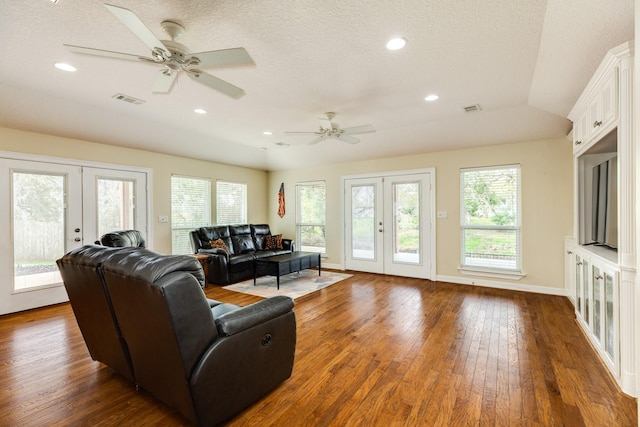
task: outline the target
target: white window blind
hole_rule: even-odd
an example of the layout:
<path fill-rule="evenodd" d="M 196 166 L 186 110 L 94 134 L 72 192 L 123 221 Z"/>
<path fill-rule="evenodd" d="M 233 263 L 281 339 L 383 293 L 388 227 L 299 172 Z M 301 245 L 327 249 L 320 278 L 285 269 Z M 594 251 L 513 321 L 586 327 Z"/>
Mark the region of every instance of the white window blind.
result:
<path fill-rule="evenodd" d="M 216 186 L 216 197 L 217 201 L 216 210 L 216 225 L 242 224 L 247 223 L 247 185 L 243 183 L 237 183 L 221 181 L 217 181 Z"/>
<path fill-rule="evenodd" d="M 520 272 L 521 268 L 520 179 L 520 165 L 505 166 L 486 168 L 461 169 L 461 260 L 462 268 L 493 271 Z"/>
<path fill-rule="evenodd" d="M 171 181 L 171 217 L 172 239 L 172 254 L 187 254 L 192 253 L 190 237 L 189 233 L 197 228 L 210 225 L 211 221 L 211 184 L 210 180 L 206 179 L 177 176 L 172 176 Z"/>
<path fill-rule="evenodd" d="M 300 183 L 296 184 L 297 213 L 296 215 L 297 241 L 301 251 L 311 252 L 326 253 L 325 227 L 326 219 L 326 208 L 325 181 L 320 182 Z"/>

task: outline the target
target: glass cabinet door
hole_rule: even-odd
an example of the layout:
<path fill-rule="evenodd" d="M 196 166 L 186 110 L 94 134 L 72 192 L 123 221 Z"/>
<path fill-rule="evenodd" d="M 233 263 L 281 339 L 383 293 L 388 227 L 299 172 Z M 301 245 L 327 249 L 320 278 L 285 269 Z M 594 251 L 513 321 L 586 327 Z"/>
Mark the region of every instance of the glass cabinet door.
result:
<path fill-rule="evenodd" d="M 592 314 L 593 318 L 592 328 L 593 334 L 597 341 L 601 342 L 602 333 L 601 329 L 602 307 L 601 303 L 602 299 L 601 293 L 602 289 L 603 276 L 600 270 L 600 268 L 594 265 L 593 267 L 592 288 L 592 298 L 593 310 Z"/>
<path fill-rule="evenodd" d="M 617 303 L 618 295 L 617 296 L 618 289 L 616 285 L 615 274 L 605 271 L 604 274 L 604 346 L 605 352 L 617 366 L 616 354 L 617 342 L 617 322 L 615 308 Z"/>
<path fill-rule="evenodd" d="M 582 263 L 581 283 L 583 299 L 583 319 L 588 326 L 590 323 L 590 304 L 589 281 L 589 262 L 583 258 Z"/>
<path fill-rule="evenodd" d="M 576 287 L 575 285 L 576 299 L 576 309 L 578 313 L 583 314 L 582 293 L 582 267 L 583 261 L 581 256 L 576 254 L 575 257 L 575 279 Z"/>

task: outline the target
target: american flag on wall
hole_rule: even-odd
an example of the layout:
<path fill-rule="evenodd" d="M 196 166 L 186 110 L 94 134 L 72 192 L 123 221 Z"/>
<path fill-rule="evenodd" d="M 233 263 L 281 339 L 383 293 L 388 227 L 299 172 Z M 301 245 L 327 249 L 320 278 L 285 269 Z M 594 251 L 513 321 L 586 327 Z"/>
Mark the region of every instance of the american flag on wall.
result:
<path fill-rule="evenodd" d="M 278 194 L 278 209 L 277 213 L 280 218 L 284 217 L 285 215 L 285 200 L 284 187 L 284 183 L 281 183 L 281 185 Z"/>

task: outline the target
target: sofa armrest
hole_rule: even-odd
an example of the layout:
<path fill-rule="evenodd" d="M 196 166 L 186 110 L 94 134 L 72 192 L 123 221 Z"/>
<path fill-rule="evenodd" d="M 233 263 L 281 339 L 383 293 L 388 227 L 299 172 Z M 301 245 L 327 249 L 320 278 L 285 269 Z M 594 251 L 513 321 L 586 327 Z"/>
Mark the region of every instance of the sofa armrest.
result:
<path fill-rule="evenodd" d="M 294 240 L 290 239 L 284 239 L 283 237 L 282 241 L 283 249 L 288 250 L 292 251 L 290 252 L 295 252 L 295 244 Z"/>
<path fill-rule="evenodd" d="M 207 249 L 199 249 L 197 253 L 201 254 L 210 255 L 221 255 L 227 258 L 228 259 L 229 258 L 229 254 L 223 249 L 219 248 L 211 248 Z"/>
<path fill-rule="evenodd" d="M 226 313 L 215 320 L 219 335 L 229 336 L 263 323 L 269 320 L 291 311 L 294 305 L 292 298 L 285 296 L 276 296 L 241 308 L 232 312 Z"/>

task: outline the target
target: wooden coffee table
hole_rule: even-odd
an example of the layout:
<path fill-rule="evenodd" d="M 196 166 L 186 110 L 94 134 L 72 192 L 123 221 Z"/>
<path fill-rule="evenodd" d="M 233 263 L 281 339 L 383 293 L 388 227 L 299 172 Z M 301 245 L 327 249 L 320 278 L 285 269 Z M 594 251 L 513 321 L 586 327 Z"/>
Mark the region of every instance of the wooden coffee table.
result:
<path fill-rule="evenodd" d="M 254 285 L 255 287 L 257 277 L 267 275 L 276 276 L 277 282 L 277 289 L 279 289 L 280 281 L 280 276 L 315 267 L 318 267 L 318 275 L 321 276 L 321 267 L 320 254 L 311 252 L 295 252 L 288 254 L 278 255 L 266 258 L 256 259 L 254 265 Z"/>

